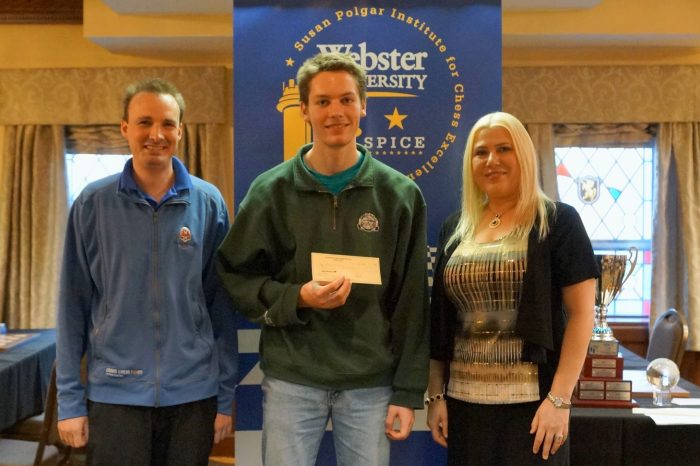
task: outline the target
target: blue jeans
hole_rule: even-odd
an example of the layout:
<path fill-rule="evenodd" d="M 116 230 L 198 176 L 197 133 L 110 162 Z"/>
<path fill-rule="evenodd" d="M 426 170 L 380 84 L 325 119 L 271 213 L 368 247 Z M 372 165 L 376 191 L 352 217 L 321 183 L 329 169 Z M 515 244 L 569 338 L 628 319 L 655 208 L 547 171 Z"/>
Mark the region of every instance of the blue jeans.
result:
<path fill-rule="evenodd" d="M 391 387 L 343 390 L 327 390 L 291 383 L 265 376 L 262 383 L 263 397 L 263 463 L 267 466 L 314 466 L 320 445 L 328 420 L 332 420 L 333 436 L 338 466 L 385 466 L 389 464 L 390 443 L 385 434 L 384 424 L 392 391 Z"/>

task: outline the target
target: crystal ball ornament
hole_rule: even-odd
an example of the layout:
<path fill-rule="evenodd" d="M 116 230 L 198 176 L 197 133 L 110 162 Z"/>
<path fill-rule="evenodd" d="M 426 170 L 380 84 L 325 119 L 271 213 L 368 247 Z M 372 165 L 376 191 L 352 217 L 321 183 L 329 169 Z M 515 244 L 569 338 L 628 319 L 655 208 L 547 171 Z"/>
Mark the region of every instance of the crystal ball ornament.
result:
<path fill-rule="evenodd" d="M 646 371 L 647 379 L 652 387 L 653 399 L 653 405 L 658 406 L 672 406 L 671 402 L 672 398 L 671 391 L 678 383 L 680 379 L 680 373 L 677 365 L 672 360 L 665 358 L 657 358 L 650 362 Z"/>

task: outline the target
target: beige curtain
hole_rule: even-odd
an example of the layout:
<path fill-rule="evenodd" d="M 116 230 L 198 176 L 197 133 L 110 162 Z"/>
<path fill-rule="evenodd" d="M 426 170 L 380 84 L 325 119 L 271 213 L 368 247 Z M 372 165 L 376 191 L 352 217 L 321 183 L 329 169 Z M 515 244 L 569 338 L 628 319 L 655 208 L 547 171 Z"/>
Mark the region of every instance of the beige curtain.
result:
<path fill-rule="evenodd" d="M 121 133 L 119 124 L 114 124 L 110 125 L 74 125 L 66 126 L 65 137 L 65 149 L 66 153 L 75 154 L 130 154 L 130 149 L 128 143 Z"/>
<path fill-rule="evenodd" d="M 60 265 L 67 210 L 67 200 L 65 174 L 63 126 L 58 125 L 3 126 L 0 149 L 0 261 L 3 265 L 0 269 L 0 318 L 11 328 L 43 328 L 54 327 Z"/>
<path fill-rule="evenodd" d="M 553 135 L 553 125 L 548 123 L 544 124 L 537 124 L 534 123 L 525 125 L 532 139 L 538 154 L 539 160 L 539 173 L 541 186 L 544 192 L 552 199 L 559 200 L 557 185 Z"/>
<path fill-rule="evenodd" d="M 118 124 L 123 113 L 122 92 L 131 83 L 139 79 L 161 77 L 174 83 L 182 93 L 188 106 L 183 118 L 186 123 L 225 123 L 229 117 L 227 113 L 230 91 L 224 67 L 194 67 L 149 67 L 93 68 L 17 69 L 0 69 L 0 124 L 23 124 L 106 125 Z"/>
<path fill-rule="evenodd" d="M 596 123 L 592 124 L 554 124 L 555 145 L 560 147 L 564 146 L 577 147 L 609 147 L 613 145 L 617 147 L 635 147 L 652 142 L 657 132 L 657 125 L 644 123 L 611 123 L 607 124 Z"/>
<path fill-rule="evenodd" d="M 692 284 L 700 283 L 700 186 L 697 181 L 700 176 L 700 123 L 665 123 L 660 126 L 658 140 L 658 171 L 659 178 L 657 215 L 653 238 L 654 246 L 652 288 L 652 312 L 650 323 L 654 321 L 659 314 L 672 307 L 684 312 L 689 326 L 689 337 L 687 349 L 700 352 L 700 294 Z"/>
<path fill-rule="evenodd" d="M 503 69 L 502 80 L 503 109 L 515 115 L 525 123 L 604 123 L 700 121 L 700 93 L 697 88 L 700 81 L 700 65 L 669 65 L 627 66 L 611 65 L 607 66 L 583 66 L 507 67 Z"/>
<path fill-rule="evenodd" d="M 197 176 L 217 186 L 221 192 L 230 210 L 233 203 L 233 157 L 228 127 L 222 124 L 203 124 L 186 123 L 184 127 L 183 136 L 179 144 L 179 156 L 192 175 Z"/>

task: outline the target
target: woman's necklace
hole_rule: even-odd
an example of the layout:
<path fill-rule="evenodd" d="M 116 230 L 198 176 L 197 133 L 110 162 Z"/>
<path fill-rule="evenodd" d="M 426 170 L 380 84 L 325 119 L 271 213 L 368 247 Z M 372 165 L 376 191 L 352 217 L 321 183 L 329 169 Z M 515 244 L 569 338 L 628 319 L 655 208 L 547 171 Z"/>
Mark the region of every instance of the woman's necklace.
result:
<path fill-rule="evenodd" d="M 502 219 L 502 215 L 506 213 L 512 209 L 512 207 L 509 208 L 504 211 L 499 212 L 495 212 L 488 204 L 487 206 L 488 210 L 494 214 L 494 217 L 490 220 L 488 224 L 488 228 L 492 229 L 496 229 L 500 226 L 502 222 L 501 217 Z"/>
<path fill-rule="evenodd" d="M 501 224 L 501 219 L 502 213 L 495 213 L 495 215 L 490 221 L 487 228 L 494 229 L 498 228 Z"/>

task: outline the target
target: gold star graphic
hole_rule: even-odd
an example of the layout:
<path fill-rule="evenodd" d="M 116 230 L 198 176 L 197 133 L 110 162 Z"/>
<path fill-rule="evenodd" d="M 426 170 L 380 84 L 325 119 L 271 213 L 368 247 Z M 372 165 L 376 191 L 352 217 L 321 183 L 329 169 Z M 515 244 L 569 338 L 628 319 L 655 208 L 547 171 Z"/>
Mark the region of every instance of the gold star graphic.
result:
<path fill-rule="evenodd" d="M 288 67 L 292 67 L 294 65 L 295 61 L 290 57 L 285 61 Z"/>
<path fill-rule="evenodd" d="M 395 107 L 392 114 L 388 115 L 383 115 L 390 121 L 388 129 L 398 126 L 400 129 L 404 129 L 403 126 L 403 121 L 408 115 L 399 114 L 398 109 Z"/>

